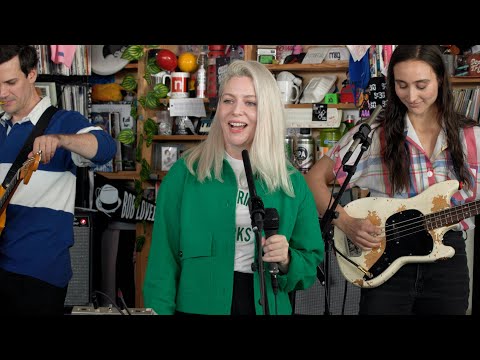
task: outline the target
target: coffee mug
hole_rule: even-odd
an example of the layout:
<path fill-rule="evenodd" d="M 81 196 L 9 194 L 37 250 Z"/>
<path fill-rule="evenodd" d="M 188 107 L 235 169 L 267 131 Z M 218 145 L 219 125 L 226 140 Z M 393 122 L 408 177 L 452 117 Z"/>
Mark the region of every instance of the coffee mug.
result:
<path fill-rule="evenodd" d="M 155 74 L 151 74 L 151 81 L 152 89 L 155 85 L 160 84 L 165 84 L 165 80 L 164 79 L 166 75 L 167 77 L 167 73 L 166 71 L 162 71 L 160 72 Z"/>
<path fill-rule="evenodd" d="M 118 189 L 109 184 L 106 184 L 102 187 L 96 189 L 96 194 L 97 198 L 96 201 L 97 209 L 104 212 L 113 212 L 118 209 L 121 204 L 121 200 L 119 197 Z"/>
<path fill-rule="evenodd" d="M 300 90 L 298 86 L 293 83 L 292 81 L 282 80 L 277 80 L 277 85 L 279 89 L 280 90 L 282 103 L 286 104 L 290 104 L 296 102 L 298 99 L 300 94 Z"/>
<path fill-rule="evenodd" d="M 166 78 L 170 78 L 170 98 L 189 98 L 188 87 L 188 78 L 190 77 L 190 73 L 186 72 L 172 72 L 171 75 L 165 75 L 163 78 L 163 82 L 165 85 Z"/>

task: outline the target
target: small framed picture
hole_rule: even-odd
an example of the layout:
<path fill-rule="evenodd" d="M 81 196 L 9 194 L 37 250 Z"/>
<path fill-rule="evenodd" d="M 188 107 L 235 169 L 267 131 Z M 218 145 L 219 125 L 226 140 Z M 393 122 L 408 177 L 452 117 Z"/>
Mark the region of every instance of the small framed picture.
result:
<path fill-rule="evenodd" d="M 56 86 L 55 82 L 36 82 L 35 85 L 36 90 L 39 95 L 39 96 L 43 97 L 47 96 L 50 97 L 52 107 L 53 106 L 57 106 L 57 101 Z"/>
<path fill-rule="evenodd" d="M 176 146 L 162 146 L 161 149 L 161 171 L 168 171 L 178 158 L 178 147 Z"/>

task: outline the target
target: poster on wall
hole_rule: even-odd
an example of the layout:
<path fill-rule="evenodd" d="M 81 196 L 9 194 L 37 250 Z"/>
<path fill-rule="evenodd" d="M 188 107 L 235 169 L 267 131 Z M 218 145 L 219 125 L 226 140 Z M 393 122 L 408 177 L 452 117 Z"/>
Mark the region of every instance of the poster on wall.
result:
<path fill-rule="evenodd" d="M 130 188 L 119 185 L 115 182 L 95 172 L 94 180 L 93 203 L 93 208 L 113 220 L 131 222 L 135 222 L 144 221 L 153 222 L 155 213 L 155 202 L 143 197 L 139 206 L 135 209 L 135 203 L 136 193 Z"/>

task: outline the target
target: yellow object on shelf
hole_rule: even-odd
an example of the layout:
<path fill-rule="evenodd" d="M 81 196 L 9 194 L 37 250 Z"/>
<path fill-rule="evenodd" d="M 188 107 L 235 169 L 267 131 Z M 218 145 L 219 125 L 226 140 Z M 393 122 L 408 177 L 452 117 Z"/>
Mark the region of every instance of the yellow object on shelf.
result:
<path fill-rule="evenodd" d="M 196 57 L 193 53 L 187 52 L 185 52 L 178 56 L 178 65 L 179 69 L 183 72 L 187 72 L 192 73 L 196 71 L 197 70 L 197 66 Z"/>
<path fill-rule="evenodd" d="M 92 101 L 120 101 L 124 98 L 121 93 L 122 88 L 119 84 L 113 83 L 107 84 L 97 84 L 93 85 L 92 90 Z"/>

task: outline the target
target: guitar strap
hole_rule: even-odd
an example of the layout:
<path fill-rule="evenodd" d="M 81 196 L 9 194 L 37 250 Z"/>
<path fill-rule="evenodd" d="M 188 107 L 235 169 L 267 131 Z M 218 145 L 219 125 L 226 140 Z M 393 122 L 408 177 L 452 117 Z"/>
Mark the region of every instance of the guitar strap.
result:
<path fill-rule="evenodd" d="M 22 165 L 27 159 L 28 154 L 32 151 L 33 145 L 35 138 L 43 133 L 47 126 L 51 118 L 59 109 L 53 106 L 49 106 L 43 113 L 30 134 L 9 170 L 2 184 L 3 187 L 6 188 L 15 174 Z"/>

